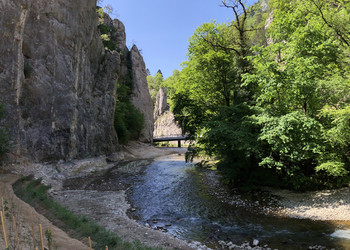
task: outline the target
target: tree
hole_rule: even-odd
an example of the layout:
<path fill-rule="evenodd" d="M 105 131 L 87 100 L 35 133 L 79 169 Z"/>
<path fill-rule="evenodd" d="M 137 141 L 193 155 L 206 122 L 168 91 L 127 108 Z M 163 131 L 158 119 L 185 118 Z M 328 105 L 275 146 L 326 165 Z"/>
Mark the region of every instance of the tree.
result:
<path fill-rule="evenodd" d="M 160 70 L 157 71 L 161 73 L 156 73 L 156 75 L 154 76 L 148 75 L 147 78 L 148 87 L 150 92 L 153 103 L 155 103 L 156 96 L 160 88 L 163 87 L 164 83 L 163 85 L 164 80 L 163 75 L 162 75 Z"/>
<path fill-rule="evenodd" d="M 227 24 L 210 23 L 201 25 L 190 39 L 188 61 L 183 64 L 183 68 L 176 78 L 172 98 L 172 105 L 177 122 L 183 122 L 185 128 L 197 142 L 192 153 L 212 156 L 219 160 L 218 167 L 226 180 L 239 186 L 260 184 L 275 185 L 300 190 L 327 187 L 337 187 L 349 183 L 350 163 L 350 132 L 349 127 L 350 115 L 349 47 L 347 43 L 350 29 L 349 22 L 348 1 L 294 0 L 274 0 L 270 1 L 274 13 L 272 23 L 265 33 L 256 28 L 249 26 L 256 21 L 251 20 L 253 12 L 259 13 L 260 20 L 265 19 L 255 7 L 247 8 L 241 0 L 222 1 L 222 6 L 232 9 L 235 20 Z M 258 31 L 260 35 L 267 34 L 269 43 L 258 43 L 254 31 Z"/>
<path fill-rule="evenodd" d="M 341 42 L 345 45 L 349 47 L 350 45 L 350 3 L 347 1 L 343 1 L 335 0 L 337 1 L 329 0 L 309 0 L 310 4 L 316 8 L 316 10 L 323 21 L 335 34 Z"/>
<path fill-rule="evenodd" d="M 159 69 L 157 72 L 157 74 L 159 74 L 164 78 L 162 71 Z"/>

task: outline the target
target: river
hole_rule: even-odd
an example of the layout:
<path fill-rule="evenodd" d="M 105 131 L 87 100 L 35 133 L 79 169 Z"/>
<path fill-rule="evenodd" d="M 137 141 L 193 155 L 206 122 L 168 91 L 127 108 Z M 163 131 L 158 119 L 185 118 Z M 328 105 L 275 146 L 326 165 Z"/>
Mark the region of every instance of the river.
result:
<path fill-rule="evenodd" d="M 213 249 L 221 249 L 219 241 L 230 242 L 239 245 L 245 242 L 259 241 L 259 246 L 267 245 L 273 249 L 307 249 L 311 246 L 320 245 L 328 249 L 350 249 L 350 240 L 330 236 L 338 229 L 349 229 L 349 226 L 338 223 L 295 219 L 264 215 L 255 211 L 223 201 L 224 199 L 216 197 L 216 187 L 210 186 L 211 182 L 205 181 L 208 175 L 217 179 L 216 172 L 195 167 L 184 161 L 184 156 L 179 153 L 158 158 L 142 166 L 129 164 L 125 167 L 118 165 L 104 173 L 95 173 L 90 176 L 66 180 L 65 189 L 57 195 L 56 199 L 76 213 L 89 216 L 110 230 L 120 232 L 121 230 L 128 231 L 131 240 L 135 232 L 143 236 L 142 241 L 146 240 L 151 236 L 141 227 L 137 228 L 133 225 L 126 227 L 127 220 L 122 217 L 126 210 L 129 217 L 136 220 L 138 224 L 175 236 L 180 239 L 199 242 Z M 132 171 L 139 168 L 136 174 Z M 121 208 L 121 204 L 128 205 Z M 127 201 L 122 198 L 127 196 Z"/>
<path fill-rule="evenodd" d="M 306 249 L 310 246 L 321 245 L 328 248 L 345 249 L 350 249 L 350 241 L 337 239 L 330 236 L 338 227 L 332 223 L 318 222 L 309 220 L 291 219 L 272 216 L 258 215 L 243 208 L 239 208 L 225 203 L 211 195 L 210 188 L 203 183 L 203 170 L 197 169 L 191 164 L 184 162 L 184 156 L 175 155 L 159 158 L 148 167 L 143 175 L 139 176 L 135 181 L 129 198 L 135 210 L 131 213 L 132 217 L 141 223 L 166 231 L 182 239 L 198 241 L 203 243 L 212 248 L 219 248 L 218 241 L 232 242 L 240 245 L 244 241 L 252 242 L 259 239 L 259 245 L 267 245 L 272 248 L 285 249 Z"/>

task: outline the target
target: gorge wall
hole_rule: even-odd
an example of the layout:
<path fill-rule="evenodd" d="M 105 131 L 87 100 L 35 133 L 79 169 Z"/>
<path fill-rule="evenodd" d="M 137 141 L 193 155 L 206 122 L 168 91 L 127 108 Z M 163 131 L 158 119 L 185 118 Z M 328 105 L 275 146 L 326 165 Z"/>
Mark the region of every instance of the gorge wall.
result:
<path fill-rule="evenodd" d="M 8 128 L 11 138 L 11 153 L 12 161 L 23 157 L 35 161 L 39 161 L 80 158 L 103 154 L 108 154 L 118 150 L 118 140 L 113 124 L 118 79 L 125 71 L 123 56 L 127 51 L 125 43 L 125 30 L 123 25 L 119 20 L 114 20 L 110 23 L 115 29 L 112 38 L 120 49 L 113 51 L 105 50 L 98 29 L 98 18 L 96 12 L 96 0 L 73 1 L 65 0 L 1 0 L 0 5 L 0 55 L 0 103 L 5 104 L 5 124 Z M 152 137 L 153 127 L 145 126 L 145 141 L 151 141 Z M 133 69 L 141 82 L 144 64 L 142 64 Z M 136 99 L 146 98 L 143 102 L 147 104 L 147 93 L 134 94 Z M 138 65 L 142 58 L 141 56 L 134 59 L 133 65 Z M 153 108 L 151 105 L 150 110 L 151 117 Z M 149 112 L 145 108 L 140 112 Z M 146 75 L 145 80 L 147 86 Z"/>
<path fill-rule="evenodd" d="M 156 102 L 154 112 L 154 131 L 153 136 L 156 137 L 160 137 L 176 135 L 183 135 L 182 130 L 175 120 L 174 114 L 169 110 L 169 106 L 167 102 L 167 92 L 165 87 L 161 87 L 163 88 L 160 88 L 156 96 Z"/>

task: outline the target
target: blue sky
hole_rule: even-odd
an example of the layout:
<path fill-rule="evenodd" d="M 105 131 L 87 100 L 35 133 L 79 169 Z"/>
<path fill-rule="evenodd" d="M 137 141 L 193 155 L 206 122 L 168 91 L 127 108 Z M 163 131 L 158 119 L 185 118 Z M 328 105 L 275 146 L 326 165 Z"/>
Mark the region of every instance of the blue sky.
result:
<path fill-rule="evenodd" d="M 205 22 L 209 22 L 215 20 L 220 23 L 232 20 L 233 16 L 232 10 L 220 7 L 221 0 L 139 0 L 135 1 L 125 0 L 104 0 L 102 6 L 111 5 L 114 10 L 112 17 L 116 17 L 122 21 L 126 28 L 127 45 L 129 47 L 135 44 L 140 49 L 145 61 L 147 67 L 153 76 L 160 68 L 165 78 L 169 77 L 175 69 L 181 69 L 180 63 L 186 60 L 186 56 L 188 45 L 188 40 L 198 26 Z M 257 0 L 248 0 L 249 5 Z"/>

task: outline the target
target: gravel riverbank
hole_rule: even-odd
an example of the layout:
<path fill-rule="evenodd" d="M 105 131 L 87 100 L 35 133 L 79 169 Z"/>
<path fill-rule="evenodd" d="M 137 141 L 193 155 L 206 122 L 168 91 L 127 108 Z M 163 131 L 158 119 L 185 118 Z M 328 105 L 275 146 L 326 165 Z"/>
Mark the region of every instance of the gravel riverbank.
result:
<path fill-rule="evenodd" d="M 328 221 L 350 221 L 350 187 L 333 190 L 328 190 L 299 193 L 292 192 L 287 190 L 270 190 L 272 194 L 280 197 L 279 206 L 279 212 L 286 216 L 303 219 L 321 220 Z"/>
<path fill-rule="evenodd" d="M 102 190 L 98 195 L 93 189 L 84 191 L 88 194 L 85 198 L 82 192 L 87 186 L 76 191 L 63 189 L 63 183 L 68 179 L 92 177 L 98 174 L 132 174 L 136 175 L 142 172 L 142 165 L 133 164 L 115 168 L 122 162 L 129 161 L 148 162 L 157 157 L 177 153 L 184 153 L 187 149 L 159 149 L 140 143 L 135 142 L 124 147 L 124 151 L 108 157 L 101 157 L 77 161 L 42 164 L 36 164 L 29 166 L 22 165 L 12 166 L 12 171 L 22 175 L 32 174 L 39 178 L 43 178 L 44 183 L 52 185 L 51 195 L 77 213 L 90 213 L 96 215 L 96 220 L 100 220 L 109 229 L 113 223 L 120 225 L 115 231 L 124 238 L 130 240 L 138 239 L 149 245 L 180 249 L 208 249 L 198 243 L 191 243 L 179 240 L 169 235 L 138 224 L 127 216 L 127 210 L 131 208 L 126 198 L 126 186 L 119 186 L 111 187 L 109 183 L 105 183 L 106 190 Z M 211 193 L 223 201 L 235 206 L 244 208 L 254 212 L 279 216 L 318 220 L 337 221 L 342 221 L 350 226 L 350 187 L 337 190 L 328 190 L 316 192 L 298 193 L 282 190 L 263 189 L 260 193 L 253 193 L 248 197 L 236 192 L 229 192 L 223 188 L 215 171 L 207 170 L 204 180 L 211 188 Z M 105 212 L 118 217 L 111 221 L 100 210 L 97 214 L 93 211 L 100 202 L 109 202 L 113 200 L 118 200 L 118 206 L 111 204 Z M 246 242 L 239 246 L 234 246 L 226 242 L 223 248 L 228 249 L 249 249 Z M 80 208 L 75 202 L 92 203 L 84 209 Z M 268 247 L 256 246 L 251 242 L 249 247 L 256 247 L 253 249 L 268 249 Z M 92 179 L 81 185 L 89 185 L 94 183 Z"/>

